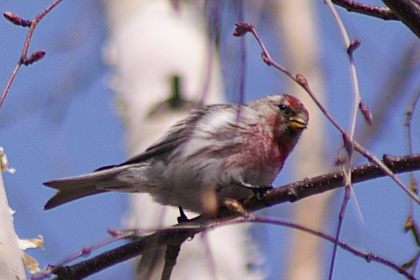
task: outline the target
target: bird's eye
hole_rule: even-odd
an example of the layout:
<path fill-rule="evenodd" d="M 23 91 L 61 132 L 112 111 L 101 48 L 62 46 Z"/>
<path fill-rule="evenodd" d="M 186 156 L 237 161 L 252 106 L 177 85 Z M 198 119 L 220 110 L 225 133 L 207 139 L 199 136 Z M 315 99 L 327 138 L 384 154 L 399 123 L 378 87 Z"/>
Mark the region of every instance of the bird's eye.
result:
<path fill-rule="evenodd" d="M 281 111 L 283 111 L 287 109 L 289 107 L 287 105 L 283 104 L 282 104 L 278 106 Z"/>

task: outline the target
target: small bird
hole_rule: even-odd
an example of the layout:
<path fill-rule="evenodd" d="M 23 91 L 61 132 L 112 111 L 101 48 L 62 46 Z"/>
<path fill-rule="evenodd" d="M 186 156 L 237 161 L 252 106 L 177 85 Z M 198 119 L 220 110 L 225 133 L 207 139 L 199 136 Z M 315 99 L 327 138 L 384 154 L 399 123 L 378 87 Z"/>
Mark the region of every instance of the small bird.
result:
<path fill-rule="evenodd" d="M 218 207 L 223 205 L 227 198 L 240 200 L 271 187 L 272 183 L 282 168 L 286 159 L 297 143 L 302 131 L 307 127 L 309 118 L 308 112 L 298 99 L 290 95 L 272 95 L 257 99 L 246 105 L 234 104 L 216 104 L 193 110 L 190 115 L 172 127 L 162 139 L 140 154 L 129 159 L 122 164 L 102 167 L 89 174 L 68 178 L 53 180 L 43 184 L 59 191 L 46 203 L 45 209 L 49 209 L 79 198 L 109 191 L 148 193 L 160 204 L 171 205 L 199 213 L 214 214 Z"/>

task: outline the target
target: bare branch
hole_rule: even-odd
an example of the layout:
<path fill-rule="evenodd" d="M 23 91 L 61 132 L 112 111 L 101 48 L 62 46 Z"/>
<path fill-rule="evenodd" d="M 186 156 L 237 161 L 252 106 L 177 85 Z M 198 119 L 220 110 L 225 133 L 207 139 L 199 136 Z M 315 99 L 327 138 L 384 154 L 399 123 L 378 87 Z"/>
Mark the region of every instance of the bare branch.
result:
<path fill-rule="evenodd" d="M 406 26 L 410 28 L 413 33 L 420 38 L 420 5 L 419 1 L 415 0 L 382 0 L 393 12 Z"/>
<path fill-rule="evenodd" d="M 356 1 L 346 0 L 332 0 L 333 3 L 344 8 L 348 11 L 350 12 L 354 12 L 370 16 L 379 18 L 385 20 L 399 20 L 399 18 L 395 15 L 393 11 L 386 7 L 382 7 L 374 6 L 362 3 Z"/>
<path fill-rule="evenodd" d="M 372 261 L 383 264 L 403 275 L 408 279 L 412 280 L 416 280 L 416 278 L 405 270 L 396 264 L 392 262 L 377 255 L 357 249 L 351 246 L 344 242 L 338 240 L 321 232 L 309 229 L 304 227 L 300 225 L 287 222 L 283 222 L 275 220 L 264 218 L 254 217 L 250 217 L 246 221 L 260 223 L 280 225 L 289 227 L 306 232 L 319 237 L 323 239 L 332 243 L 337 243 L 339 247 L 360 257 L 365 259 L 368 263 Z"/>
<path fill-rule="evenodd" d="M 361 42 L 358 40 L 351 41 L 343 22 L 331 0 L 324 0 L 324 1 L 331 13 L 336 23 L 343 40 L 348 56 L 351 76 L 351 80 L 353 88 L 353 97 L 354 95 L 353 109 L 351 114 L 350 127 L 348 134 L 348 138 L 343 133 L 344 144 L 348 153 L 347 169 L 343 169 L 345 176 L 345 194 L 339 215 L 335 238 L 336 241 L 334 245 L 330 266 L 328 279 L 332 280 L 335 261 L 339 238 L 345 215 L 345 211 L 353 189 L 351 178 L 351 169 L 353 165 L 355 156 L 354 149 L 355 135 L 357 118 L 357 114 L 362 102 L 357 72 L 353 52 L 360 46 Z M 356 197 L 355 198 L 356 207 L 360 213 L 360 211 Z"/>
<path fill-rule="evenodd" d="M 3 13 L 4 17 L 11 22 L 16 25 L 24 27 L 29 27 L 29 29 L 25 40 L 20 58 L 17 64 L 14 68 L 9 78 L 1 95 L 0 100 L 0 108 L 1 108 L 13 81 L 15 78 L 22 64 L 27 66 L 41 59 L 45 56 L 45 51 L 43 50 L 36 51 L 28 57 L 28 53 L 29 45 L 31 41 L 34 31 L 36 27 L 42 18 L 47 14 L 63 0 L 55 0 L 41 12 L 37 16 L 30 20 L 25 20 L 15 14 L 11 12 L 7 12 Z"/>

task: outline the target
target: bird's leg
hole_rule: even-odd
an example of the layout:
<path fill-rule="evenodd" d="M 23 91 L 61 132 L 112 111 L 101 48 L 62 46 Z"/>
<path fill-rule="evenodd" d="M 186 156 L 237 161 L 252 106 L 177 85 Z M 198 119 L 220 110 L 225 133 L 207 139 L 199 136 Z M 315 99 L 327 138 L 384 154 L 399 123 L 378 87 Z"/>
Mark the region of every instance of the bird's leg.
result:
<path fill-rule="evenodd" d="M 189 220 L 181 207 L 179 207 L 180 215 L 177 219 L 178 223 L 188 222 Z"/>

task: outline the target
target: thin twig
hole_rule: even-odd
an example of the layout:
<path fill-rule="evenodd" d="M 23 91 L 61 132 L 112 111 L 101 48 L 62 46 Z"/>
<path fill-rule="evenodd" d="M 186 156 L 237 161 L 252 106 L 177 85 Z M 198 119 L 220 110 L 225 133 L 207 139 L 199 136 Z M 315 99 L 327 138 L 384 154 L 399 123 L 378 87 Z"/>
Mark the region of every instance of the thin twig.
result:
<path fill-rule="evenodd" d="M 339 245 L 339 239 L 344 219 L 346 207 L 350 198 L 352 185 L 346 185 L 345 188 L 345 193 L 341 207 L 339 214 L 338 223 L 334 240 L 335 240 L 334 243 L 333 250 L 330 262 L 329 274 L 328 279 L 331 280 L 333 279 L 333 272 L 336 256 L 337 250 Z"/>
<path fill-rule="evenodd" d="M 413 152 L 412 136 L 411 129 L 411 122 L 413 113 L 418 102 L 420 97 L 420 88 L 417 93 L 414 97 L 407 110 L 406 113 L 405 125 L 407 129 L 407 138 L 408 154 L 412 154 Z M 410 180 L 410 184 L 412 191 L 417 193 L 417 189 L 413 172 L 409 172 Z M 409 216 L 413 217 L 413 207 L 412 202 L 410 199 L 409 208 Z"/>
<path fill-rule="evenodd" d="M 358 41 L 351 42 L 347 31 L 340 17 L 331 1 L 332 0 L 323 0 L 329 9 L 337 25 L 343 40 L 348 55 L 352 80 L 354 99 L 353 110 L 351 120 L 350 130 L 348 138 L 350 141 L 351 147 L 345 147 L 350 151 L 349 156 L 350 156 L 349 165 L 352 166 L 354 156 L 353 149 L 354 138 L 356 126 L 357 117 L 357 113 L 359 109 L 361 102 L 361 98 L 359 85 L 356 67 L 353 54 L 355 49 L 360 45 L 360 42 Z M 349 166 L 349 171 L 351 169 Z"/>
<path fill-rule="evenodd" d="M 240 73 L 239 80 L 239 104 L 243 104 L 244 103 L 245 91 L 245 85 L 247 64 L 246 49 L 246 42 L 244 37 L 243 37 L 241 38 L 240 39 L 240 71 L 237 71 Z M 238 18 L 239 22 L 243 22 L 244 18 L 244 6 L 243 1 L 238 1 L 236 2 L 238 13 Z"/>
<path fill-rule="evenodd" d="M 334 245 L 330 266 L 329 275 L 328 279 L 332 280 L 333 271 L 338 243 L 339 238 L 345 215 L 345 211 L 352 192 L 351 171 L 354 160 L 354 146 L 357 117 L 358 111 L 362 104 L 358 79 L 353 53 L 356 48 L 361 44 L 358 40 L 351 42 L 347 31 L 342 21 L 331 0 L 323 0 L 329 9 L 337 25 L 343 40 L 348 55 L 353 88 L 354 101 L 353 104 L 353 110 L 351 116 L 349 137 L 344 140 L 349 159 L 347 163 L 347 169 L 345 181 L 346 182 L 345 191 L 345 195 L 343 199 L 342 206 L 339 215 L 339 219 L 336 232 L 336 242 Z M 360 213 L 356 197 L 353 198 Z"/>
<path fill-rule="evenodd" d="M 413 153 L 413 148 L 412 129 L 411 124 L 413 113 L 417 104 L 420 99 L 420 88 L 414 97 L 407 110 L 406 113 L 405 125 L 407 129 L 407 139 L 408 153 L 411 154 Z M 420 235 L 419 228 L 415 219 L 414 213 L 414 209 L 412 201 L 410 199 L 409 203 L 408 214 L 406 221 L 404 225 L 405 232 L 411 232 L 414 238 L 414 240 L 417 246 L 420 247 Z M 418 187 L 417 182 L 412 171 L 409 173 L 410 187 L 413 192 L 418 193 Z M 420 258 L 420 250 L 413 258 L 409 263 L 410 267 L 413 274 L 415 270 Z"/>
<path fill-rule="evenodd" d="M 357 151 L 361 154 L 371 162 L 375 164 L 381 169 L 408 194 L 411 198 L 419 204 L 420 204 L 420 200 L 416 193 L 414 192 L 409 188 L 397 177 L 395 175 L 389 168 L 374 155 L 367 150 L 362 147 L 358 142 L 354 142 L 356 151 Z"/>
<path fill-rule="evenodd" d="M 30 20 L 24 20 L 18 16 L 10 12 L 6 12 L 3 14 L 6 19 L 17 25 L 24 27 L 29 27 L 29 28 L 23 47 L 20 57 L 9 78 L 7 82 L 0 98 L 0 109 L 15 78 L 21 66 L 23 65 L 27 66 L 41 59 L 45 56 L 45 51 L 41 50 L 40 51 L 36 51 L 28 57 L 28 53 L 29 45 L 31 41 L 34 31 L 36 27 L 43 17 L 46 15 L 61 2 L 64 0 L 55 0 L 41 12 L 37 16 Z"/>
<path fill-rule="evenodd" d="M 405 270 L 402 270 L 400 266 L 386 259 L 374 254 L 357 249 L 351 246 L 344 242 L 337 240 L 333 237 L 318 231 L 313 230 L 294 223 L 286 222 L 265 218 L 253 217 L 249 217 L 244 221 L 252 222 L 268 224 L 272 224 L 284 226 L 306 232 L 313 235 L 321 238 L 332 243 L 336 243 L 343 249 L 352 253 L 357 256 L 364 258 L 368 262 L 373 261 L 384 265 L 389 267 L 399 273 L 403 275 L 408 279 L 412 280 L 416 280 L 416 278 Z"/>

